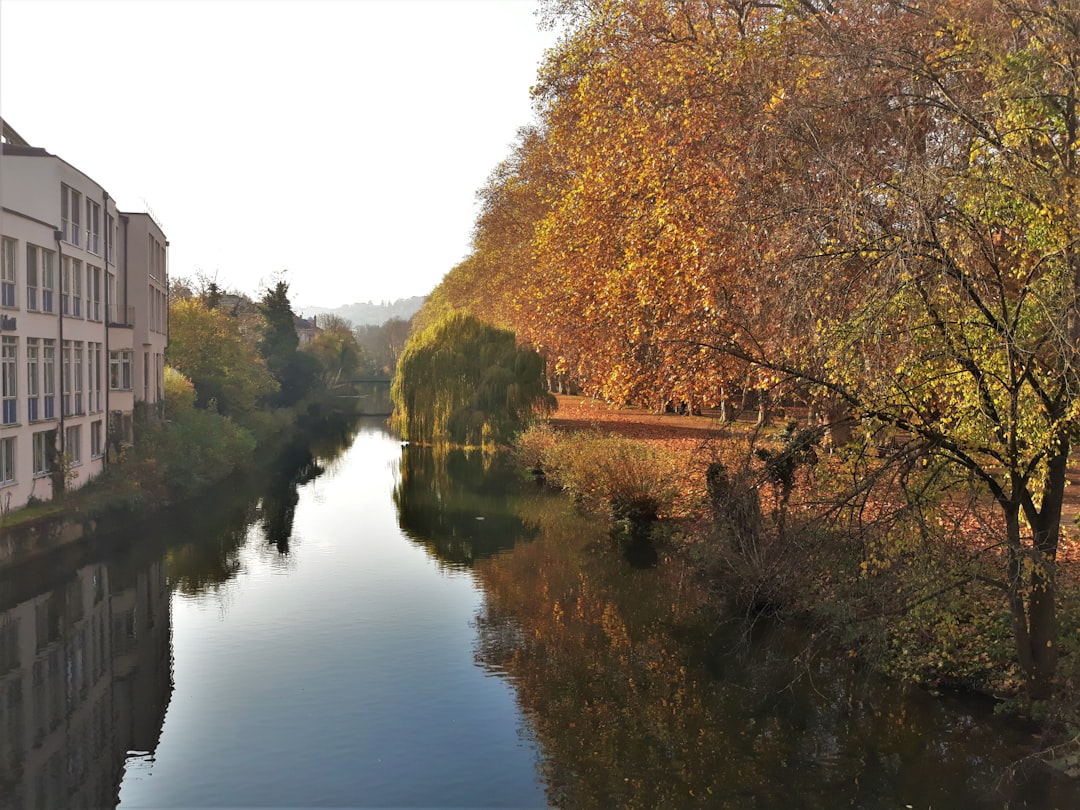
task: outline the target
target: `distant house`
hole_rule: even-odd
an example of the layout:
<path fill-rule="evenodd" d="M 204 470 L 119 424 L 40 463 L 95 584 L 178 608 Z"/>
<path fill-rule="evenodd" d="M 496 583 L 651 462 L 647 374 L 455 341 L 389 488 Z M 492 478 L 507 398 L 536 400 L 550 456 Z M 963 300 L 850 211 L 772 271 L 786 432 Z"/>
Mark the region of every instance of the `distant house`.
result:
<path fill-rule="evenodd" d="M 0 157 L 0 367 L 0 506 L 18 510 L 32 498 L 48 501 L 53 495 L 52 474 L 62 458 L 70 466 L 70 486 L 80 487 L 105 467 L 109 446 L 132 440 L 132 416 L 136 401 L 153 405 L 162 402 L 164 359 L 168 327 L 168 242 L 159 224 L 147 213 L 122 213 L 103 186 L 61 158 L 27 142 L 4 121 Z"/>
<path fill-rule="evenodd" d="M 303 346 L 310 343 L 319 334 L 323 331 L 317 324 L 317 315 L 313 316 L 309 319 L 302 318 L 294 315 L 294 324 L 299 340 L 299 345 Z"/>

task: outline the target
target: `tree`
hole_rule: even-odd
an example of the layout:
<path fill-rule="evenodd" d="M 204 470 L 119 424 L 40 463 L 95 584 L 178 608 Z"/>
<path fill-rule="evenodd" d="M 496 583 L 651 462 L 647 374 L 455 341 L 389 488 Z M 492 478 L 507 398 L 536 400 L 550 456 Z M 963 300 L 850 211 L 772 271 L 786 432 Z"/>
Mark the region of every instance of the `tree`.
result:
<path fill-rule="evenodd" d="M 470 316 L 454 313 L 411 337 L 399 362 L 391 390 L 395 411 L 394 420 L 407 440 L 421 442 L 449 442 L 466 445 L 475 445 L 505 442 L 516 432 L 524 428 L 535 415 L 554 408 L 554 399 L 546 392 L 543 360 L 535 351 L 517 347 L 513 333 L 491 327 Z"/>
<path fill-rule="evenodd" d="M 363 353 L 351 324 L 338 316 L 328 315 L 320 318 L 321 330 L 301 351 L 316 358 L 321 369 L 321 377 L 323 385 L 328 388 L 333 388 L 341 382 L 354 379 L 362 366 Z"/>
<path fill-rule="evenodd" d="M 253 412 L 259 400 L 277 392 L 277 384 L 266 370 L 265 362 L 253 346 L 242 338 L 237 320 L 220 310 L 208 310 L 199 299 L 170 301 L 170 341 L 165 354 L 169 365 L 188 378 L 195 386 L 197 407 L 208 408 L 212 402 L 223 415 L 242 417 Z"/>
<path fill-rule="evenodd" d="M 930 455 L 967 471 L 1000 510 L 1004 531 L 985 552 L 989 560 L 1001 549 L 1000 574 L 982 580 L 1001 590 L 1012 616 L 1017 655 L 1034 699 L 1048 696 L 1057 659 L 1056 566 L 1068 452 L 1080 426 L 1077 353 L 1080 256 L 1077 159 L 1080 152 L 1080 13 L 1055 3 L 970 1 L 921 5 L 851 3 L 792 30 L 805 63 L 781 99 L 750 122 L 767 140 L 775 180 L 759 197 L 758 209 L 771 225 L 768 261 L 754 268 L 760 293 L 754 304 L 791 316 L 768 336 L 745 327 L 753 319 L 732 317 L 712 345 L 778 375 L 797 378 L 844 404 L 852 419 L 899 428 L 919 441 Z"/>
<path fill-rule="evenodd" d="M 399 357 L 403 351 L 411 330 L 411 322 L 398 318 L 392 318 L 380 325 L 366 325 L 358 327 L 355 331 L 356 337 L 362 351 L 367 371 L 376 376 L 393 377 Z"/>
<path fill-rule="evenodd" d="M 299 339 L 295 324 L 296 319 L 288 295 L 288 282 L 278 281 L 273 288 L 267 289 L 258 308 L 263 320 L 261 338 L 258 344 L 259 352 L 266 362 L 267 368 L 279 385 L 279 392 L 276 398 L 278 404 L 287 406 L 294 404 L 304 398 L 310 391 L 318 373 L 317 362 L 311 354 L 298 353 Z"/>
<path fill-rule="evenodd" d="M 824 411 L 837 443 L 883 424 L 912 437 L 932 459 L 966 471 L 998 508 L 1005 529 L 984 555 L 999 573 L 982 578 L 1000 589 L 1013 617 L 1017 656 L 1035 698 L 1049 691 L 1056 659 L 1055 575 L 1067 455 L 1080 425 L 1076 352 L 1080 334 L 1080 208 L 1078 204 L 1080 15 L 1074 4 L 1039 0 L 937 0 L 922 4 L 841 0 L 783 3 L 554 0 L 548 8 L 570 27 L 541 70 L 536 93 L 542 123 L 488 183 L 473 254 L 449 275 L 432 299 L 511 326 L 590 392 L 615 400 L 722 399 L 730 386 L 790 387 Z"/>

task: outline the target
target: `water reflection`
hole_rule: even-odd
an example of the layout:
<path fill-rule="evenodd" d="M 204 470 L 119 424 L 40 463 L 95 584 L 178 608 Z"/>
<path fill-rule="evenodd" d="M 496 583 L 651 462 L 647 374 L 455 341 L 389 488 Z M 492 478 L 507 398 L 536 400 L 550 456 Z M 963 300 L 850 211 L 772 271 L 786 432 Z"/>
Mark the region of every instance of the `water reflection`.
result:
<path fill-rule="evenodd" d="M 1077 785 L 1045 776 L 1011 778 L 1009 765 L 1028 751 L 1031 740 L 1024 729 L 992 716 L 988 708 L 933 699 L 921 692 L 876 681 L 843 658 L 811 654 L 807 636 L 790 628 L 761 625 L 755 638 L 748 640 L 744 626 L 716 613 L 707 594 L 671 559 L 652 570 L 637 570 L 583 533 L 572 517 L 537 500 L 531 517 L 543 528 L 533 542 L 476 564 L 474 571 L 487 596 L 478 619 L 480 662 L 511 679 L 544 753 L 543 772 L 551 805 L 576 808 L 733 807 L 1080 807 Z"/>
<path fill-rule="evenodd" d="M 283 450 L 282 461 L 271 473 L 262 495 L 259 511 L 259 520 L 266 543 L 274 547 L 280 555 L 288 555 L 290 541 L 293 534 L 296 506 L 299 501 L 298 487 L 313 481 L 325 471 L 306 444 L 294 443 Z"/>
<path fill-rule="evenodd" d="M 531 805 L 544 800 L 532 780 L 537 757 L 548 804 L 560 807 L 1080 807 L 1077 786 L 1049 779 L 1007 779 L 1008 764 L 1028 749 L 1025 731 L 970 705 L 939 700 L 874 681 L 841 658 L 806 654 L 806 639 L 786 628 L 762 624 L 753 639 L 717 612 L 691 573 L 663 557 L 654 569 L 635 569 L 612 547 L 604 532 L 568 512 L 565 502 L 516 485 L 514 473 L 489 455 L 404 449 L 391 505 L 389 463 L 401 450 L 382 434 L 365 433 L 336 477 L 325 474 L 354 436 L 346 432 L 284 456 L 278 469 L 133 534 L 109 560 L 81 563 L 67 576 L 56 565 L 0 576 L 0 807 L 114 807 L 126 762 L 124 805 L 430 805 L 434 803 Z M 227 592 L 235 599 L 226 615 L 204 608 L 212 599 L 169 600 L 170 586 L 193 596 L 214 593 L 268 555 L 283 558 L 302 560 L 287 578 L 251 576 Z M 297 487 L 320 477 L 327 508 L 308 489 L 297 498 Z M 176 635 L 175 696 L 171 633 Z M 471 577 L 445 573 L 469 565 Z"/>
<path fill-rule="evenodd" d="M 393 494 L 401 530 L 411 539 L 424 546 L 434 558 L 450 568 L 470 567 L 475 561 L 512 548 L 518 540 L 531 538 L 537 529 L 513 510 L 512 503 L 519 495 L 519 476 L 516 468 L 505 456 L 456 448 L 431 448 L 409 445 L 402 450 L 398 482 Z"/>
<path fill-rule="evenodd" d="M 72 554 L 66 552 L 0 573 L 0 808 L 115 807 L 124 765 L 130 755 L 150 755 L 156 750 L 172 690 L 170 594 L 173 589 L 190 595 L 217 589 L 242 571 L 241 553 L 253 525 L 259 525 L 267 542 L 282 554 L 288 554 L 298 487 L 314 479 L 347 448 L 353 437 L 355 421 L 327 420 L 310 443 L 292 443 L 265 471 L 266 479 L 235 480 L 227 494 L 204 499 L 197 509 L 179 508 L 100 544 L 113 555 L 78 567 L 73 574 L 61 574 Z"/>
<path fill-rule="evenodd" d="M 358 419 L 338 414 L 316 414 L 302 420 L 303 433 L 280 449 L 274 461 L 260 469 L 258 476 L 232 481 L 229 492 L 222 497 L 205 499 L 197 509 L 179 509 L 171 518 L 173 542 L 167 553 L 169 582 L 175 589 L 190 596 L 217 589 L 242 572 L 241 553 L 253 524 L 258 524 L 266 544 L 284 558 L 288 555 L 293 538 L 298 489 L 333 468 L 352 442 L 358 429 Z"/>
<path fill-rule="evenodd" d="M 0 604 L 0 776 L 0 807 L 110 807 L 115 804 L 121 768 L 129 750 L 154 750 L 171 693 L 169 593 L 161 560 L 131 575 L 122 566 L 94 563 L 52 583 L 37 596 L 15 604 Z"/>

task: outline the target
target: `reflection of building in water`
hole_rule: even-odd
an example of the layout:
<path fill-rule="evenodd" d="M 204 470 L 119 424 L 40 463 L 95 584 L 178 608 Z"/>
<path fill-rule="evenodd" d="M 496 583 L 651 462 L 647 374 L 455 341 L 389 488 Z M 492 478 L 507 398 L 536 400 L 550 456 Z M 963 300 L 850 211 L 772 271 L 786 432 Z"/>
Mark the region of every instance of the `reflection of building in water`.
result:
<path fill-rule="evenodd" d="M 0 613 L 0 808 L 112 807 L 116 803 L 122 767 L 127 751 L 155 749 L 171 690 L 169 593 L 161 560 L 124 582 L 124 574 L 101 563 L 85 566 L 65 583 Z"/>

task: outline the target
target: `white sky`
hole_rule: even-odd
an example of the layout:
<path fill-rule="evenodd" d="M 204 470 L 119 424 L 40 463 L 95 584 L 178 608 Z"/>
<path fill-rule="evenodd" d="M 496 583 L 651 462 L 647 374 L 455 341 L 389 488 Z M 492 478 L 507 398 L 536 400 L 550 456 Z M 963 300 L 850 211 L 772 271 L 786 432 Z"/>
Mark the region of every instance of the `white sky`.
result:
<path fill-rule="evenodd" d="M 557 35 L 538 30 L 535 0 L 180 0 L 0 0 L 0 115 L 29 142 L 61 157 L 104 186 L 123 211 L 152 210 L 169 238 L 172 277 L 205 273 L 224 287 L 255 295 L 283 269 L 295 309 L 425 295 L 467 254 L 476 210 L 474 193 L 508 152 L 519 127 L 533 120 L 529 92 L 543 54 Z"/>

